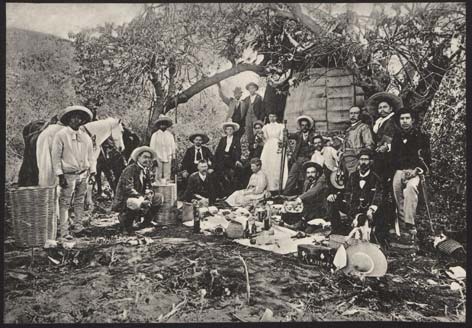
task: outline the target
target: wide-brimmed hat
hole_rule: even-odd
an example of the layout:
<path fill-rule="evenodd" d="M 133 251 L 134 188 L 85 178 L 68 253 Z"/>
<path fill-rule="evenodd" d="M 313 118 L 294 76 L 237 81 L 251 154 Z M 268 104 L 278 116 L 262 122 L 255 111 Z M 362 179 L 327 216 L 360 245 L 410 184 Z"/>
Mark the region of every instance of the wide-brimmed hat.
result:
<path fill-rule="evenodd" d="M 148 146 L 140 146 L 133 150 L 133 151 L 130 156 L 130 160 L 131 159 L 136 162 L 138 157 L 144 152 L 148 152 L 151 154 L 152 158 L 152 160 L 155 160 L 157 158 L 157 154 L 156 153 L 153 149 Z"/>
<path fill-rule="evenodd" d="M 91 121 L 93 117 L 93 112 L 92 114 L 91 110 L 86 107 L 77 105 L 73 105 L 75 106 L 70 106 L 64 109 L 62 113 L 59 114 L 58 118 L 61 123 L 66 124 L 66 118 L 73 112 L 74 112 L 78 111 L 83 113 L 88 117 L 87 122 Z"/>
<path fill-rule="evenodd" d="M 338 174 L 342 172 L 341 169 L 337 168 L 335 168 L 333 172 L 330 175 L 330 182 L 334 188 L 339 189 L 337 190 L 342 190 L 345 188 L 344 183 L 344 178 L 342 179 L 340 179 L 341 175 L 343 177 L 345 176 Z"/>
<path fill-rule="evenodd" d="M 240 127 L 238 123 L 234 122 L 225 122 L 223 123 L 222 124 L 222 129 L 225 130 L 227 126 L 228 128 L 229 126 L 233 127 L 234 131 L 234 132 L 238 131 Z"/>
<path fill-rule="evenodd" d="M 193 144 L 195 137 L 199 136 L 203 138 L 202 144 L 205 144 L 209 142 L 209 138 L 206 134 L 199 132 L 197 133 L 191 134 L 189 137 L 189 139 Z"/>
<path fill-rule="evenodd" d="M 158 119 L 156 121 L 154 125 L 157 126 L 161 123 L 166 123 L 168 126 L 169 127 L 173 125 L 173 123 L 172 119 L 165 115 L 160 115 Z"/>
<path fill-rule="evenodd" d="M 299 116 L 296 120 L 298 125 L 300 126 L 300 121 L 305 120 L 307 120 L 309 122 L 310 126 L 311 129 L 313 126 L 313 120 L 310 116 L 304 115 Z"/>
<path fill-rule="evenodd" d="M 320 164 L 313 161 L 307 161 L 303 163 L 303 170 L 305 173 L 307 169 L 311 167 L 314 167 L 318 172 L 320 175 L 323 171 L 322 166 Z"/>
<path fill-rule="evenodd" d="M 373 157 L 373 153 L 370 149 L 366 148 L 364 148 L 360 150 L 357 157 L 360 159 L 361 156 L 365 155 L 369 156 L 369 157 L 372 161 Z"/>
<path fill-rule="evenodd" d="M 254 129 L 255 125 L 257 125 L 258 124 L 262 126 L 263 128 L 264 124 L 261 120 L 257 120 L 255 121 L 254 121 L 252 125 Z"/>
<path fill-rule="evenodd" d="M 251 82 L 246 85 L 246 90 L 249 90 L 249 86 L 251 86 L 251 85 L 256 87 L 257 91 L 259 88 L 258 84 L 254 83 L 256 82 Z"/>
<path fill-rule="evenodd" d="M 378 92 L 371 96 L 367 101 L 366 106 L 370 114 L 377 114 L 378 110 L 378 106 L 381 102 L 385 101 L 386 102 L 392 107 L 392 111 L 394 112 L 398 112 L 403 106 L 403 102 L 401 98 L 400 97 L 387 92 Z"/>
<path fill-rule="evenodd" d="M 346 257 L 347 261 L 346 266 L 342 269 L 345 273 L 373 277 L 380 277 L 386 275 L 388 264 L 385 256 L 378 245 L 367 242 L 360 242 L 346 248 Z"/>

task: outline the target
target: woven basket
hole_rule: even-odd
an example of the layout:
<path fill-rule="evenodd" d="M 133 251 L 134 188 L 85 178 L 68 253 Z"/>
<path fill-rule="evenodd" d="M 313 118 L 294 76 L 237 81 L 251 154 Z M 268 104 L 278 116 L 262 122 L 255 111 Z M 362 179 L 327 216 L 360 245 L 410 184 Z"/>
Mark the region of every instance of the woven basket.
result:
<path fill-rule="evenodd" d="M 36 186 L 26 187 L 12 188 L 8 190 L 8 200 L 7 205 L 13 224 L 15 243 L 18 247 L 42 247 L 48 239 L 56 239 L 57 232 L 56 199 L 57 195 L 56 186 L 40 187 Z"/>
<path fill-rule="evenodd" d="M 446 239 L 445 241 L 441 242 L 437 245 L 437 249 L 446 254 L 449 255 L 453 254 L 456 251 L 460 249 L 464 250 L 465 251 L 463 246 L 458 242 L 452 239 Z"/>
<path fill-rule="evenodd" d="M 159 193 L 163 195 L 163 202 L 156 214 L 155 222 L 161 225 L 172 225 L 177 224 L 175 212 L 176 212 L 177 190 L 175 183 L 168 183 L 170 184 L 153 186 L 154 193 Z"/>

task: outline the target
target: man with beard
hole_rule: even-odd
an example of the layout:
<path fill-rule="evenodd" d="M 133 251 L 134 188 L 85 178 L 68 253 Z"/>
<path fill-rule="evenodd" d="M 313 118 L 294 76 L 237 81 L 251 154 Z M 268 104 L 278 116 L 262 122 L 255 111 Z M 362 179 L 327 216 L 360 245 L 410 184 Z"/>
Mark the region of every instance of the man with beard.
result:
<path fill-rule="evenodd" d="M 141 228 L 146 227 L 151 225 L 152 220 L 163 200 L 163 195 L 152 191 L 152 180 L 149 169 L 157 156 L 153 149 L 147 146 L 143 146 L 135 149 L 130 156 L 130 163 L 122 173 L 119 179 L 115 193 L 115 197 L 112 204 L 112 210 L 119 213 L 118 217 L 123 231 L 129 234 L 133 234 L 133 223 L 144 216 L 144 220 L 141 225 Z"/>
<path fill-rule="evenodd" d="M 395 133 L 392 139 L 391 150 L 392 155 L 391 164 L 394 172 L 393 183 L 393 190 L 396 203 L 398 220 L 404 223 L 404 227 L 413 238 L 416 234 L 415 221 L 417 203 L 418 205 L 418 187 L 421 179 L 418 175 L 429 171 L 431 159 L 429 136 L 422 132 L 418 128 L 414 126 L 415 120 L 413 113 L 407 109 L 402 109 L 399 113 L 399 118 L 400 130 Z"/>
<path fill-rule="evenodd" d="M 84 202 L 87 189 L 87 183 L 93 184 L 95 179 L 96 169 L 96 161 L 93 151 L 93 143 L 89 135 L 79 129 L 81 125 L 91 121 L 93 114 L 88 108 L 81 106 L 70 106 L 65 109 L 59 119 L 66 127 L 56 133 L 52 143 L 51 158 L 54 171 L 59 180 L 60 191 L 59 196 L 59 211 L 60 239 L 72 239 L 69 230 L 69 208 L 72 202 L 77 223 L 81 224 L 84 210 Z"/>
<path fill-rule="evenodd" d="M 224 103 L 228 106 L 229 109 L 226 118 L 227 122 L 230 118 L 232 122 L 239 123 L 240 129 L 234 133 L 235 137 L 239 138 L 244 134 L 245 130 L 245 120 L 243 120 L 242 111 L 242 106 L 241 97 L 243 93 L 241 87 L 236 87 L 233 91 L 234 97 L 229 98 L 224 95 L 222 91 L 220 82 L 217 83 L 220 97 Z"/>
<path fill-rule="evenodd" d="M 336 149 L 332 147 L 325 144 L 324 138 L 320 135 L 316 135 L 313 139 L 313 144 L 315 149 L 310 161 L 317 163 L 323 167 L 323 171 L 327 180 L 328 185 L 329 183 L 330 175 L 335 169 L 338 158 Z"/>
<path fill-rule="evenodd" d="M 346 130 L 345 134 L 344 143 L 342 149 L 342 165 L 347 177 L 357 169 L 358 161 L 358 155 L 362 149 L 367 149 L 374 150 L 374 143 L 371 130 L 369 126 L 360 120 L 361 110 L 359 107 L 352 107 L 349 111 L 350 120 L 351 126 Z"/>
<path fill-rule="evenodd" d="M 197 167 L 198 171 L 193 173 L 189 177 L 187 187 L 183 197 L 184 201 L 188 202 L 192 202 L 193 200 L 197 200 L 204 203 L 208 203 L 208 205 L 213 205 L 216 199 L 215 192 L 215 184 L 212 175 L 208 173 L 208 162 L 205 160 L 200 160 Z"/>
<path fill-rule="evenodd" d="M 303 188 L 303 193 L 299 196 L 299 200 L 303 203 L 303 218 L 306 220 L 310 220 L 314 218 L 321 218 L 326 216 L 326 195 L 328 189 L 325 174 L 324 176 L 322 166 L 315 162 L 309 161 L 303 164 L 303 169 L 306 173 L 306 177 Z"/>
<path fill-rule="evenodd" d="M 297 118 L 297 122 L 301 131 L 294 133 L 288 133 L 288 139 L 295 139 L 296 143 L 294 151 L 292 155 L 293 164 L 290 168 L 284 191 L 284 196 L 290 196 L 299 194 L 300 190 L 300 185 L 301 175 L 303 164 L 311 158 L 314 148 L 312 141 L 313 139 L 313 132 L 310 130 L 313 126 L 313 119 L 305 114 Z"/>
<path fill-rule="evenodd" d="M 372 153 L 369 149 L 364 149 L 359 152 L 358 159 L 358 169 L 351 174 L 348 179 L 344 195 L 341 193 L 335 194 L 331 194 L 327 197 L 328 203 L 328 217 L 332 224 L 332 234 L 347 234 L 351 229 L 350 227 L 341 222 L 339 211 L 346 213 L 351 220 L 354 220 L 358 214 L 366 214 L 368 219 L 373 222 L 376 230 L 381 229 L 384 224 L 383 220 L 383 216 L 381 212 L 382 192 L 382 186 L 380 178 L 371 169 Z"/>
<path fill-rule="evenodd" d="M 165 178 L 168 182 L 171 177 L 171 171 L 172 163 L 175 159 L 176 153 L 176 145 L 173 134 L 167 129 L 172 126 L 173 122 L 168 116 L 161 115 L 156 122 L 158 129 L 152 136 L 150 142 L 150 147 L 156 152 L 157 156 L 157 169 L 156 178 L 158 179 Z"/>
<path fill-rule="evenodd" d="M 208 165 L 211 167 L 213 163 L 213 157 L 212 153 L 209 148 L 203 145 L 209 142 L 209 139 L 207 135 L 203 133 L 195 133 L 190 135 L 189 140 L 194 144 L 186 150 L 182 162 L 182 175 L 184 179 L 187 179 L 189 175 L 197 171 L 197 166 L 199 161 L 203 160 L 207 161 Z M 210 174 L 214 171 L 210 168 L 209 171 Z"/>

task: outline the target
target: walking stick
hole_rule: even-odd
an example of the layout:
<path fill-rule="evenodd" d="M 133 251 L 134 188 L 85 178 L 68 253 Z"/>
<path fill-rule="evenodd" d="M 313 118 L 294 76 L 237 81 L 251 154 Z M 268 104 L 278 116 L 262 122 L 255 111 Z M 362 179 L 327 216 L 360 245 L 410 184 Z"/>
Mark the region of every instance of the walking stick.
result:
<path fill-rule="evenodd" d="M 421 185 L 422 192 L 425 203 L 426 210 L 428 217 L 430 225 L 431 232 L 434 234 L 434 229 L 430 211 L 429 206 L 429 202 L 427 193 L 426 188 L 426 183 L 425 176 L 429 171 L 427 166 L 422 156 L 421 155 L 422 149 L 418 150 L 418 155 L 420 160 L 426 169 L 426 172 L 419 172 L 420 181 Z"/>
<path fill-rule="evenodd" d="M 287 120 L 284 120 L 284 126 L 282 139 L 281 158 L 280 170 L 279 183 L 279 197 L 280 197 L 282 193 L 282 189 L 284 173 L 286 155 L 287 145 L 287 132 L 288 134 L 287 127 Z"/>

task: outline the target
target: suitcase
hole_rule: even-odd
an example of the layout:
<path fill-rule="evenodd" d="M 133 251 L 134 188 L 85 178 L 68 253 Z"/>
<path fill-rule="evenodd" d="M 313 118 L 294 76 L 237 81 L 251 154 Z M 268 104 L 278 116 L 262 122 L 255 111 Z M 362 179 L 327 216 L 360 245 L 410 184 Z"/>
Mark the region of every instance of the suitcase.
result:
<path fill-rule="evenodd" d="M 327 268 L 334 268 L 333 262 L 335 255 L 337 251 L 337 247 L 311 244 L 302 244 L 298 246 L 298 256 L 301 262 L 305 264 L 319 266 Z"/>

